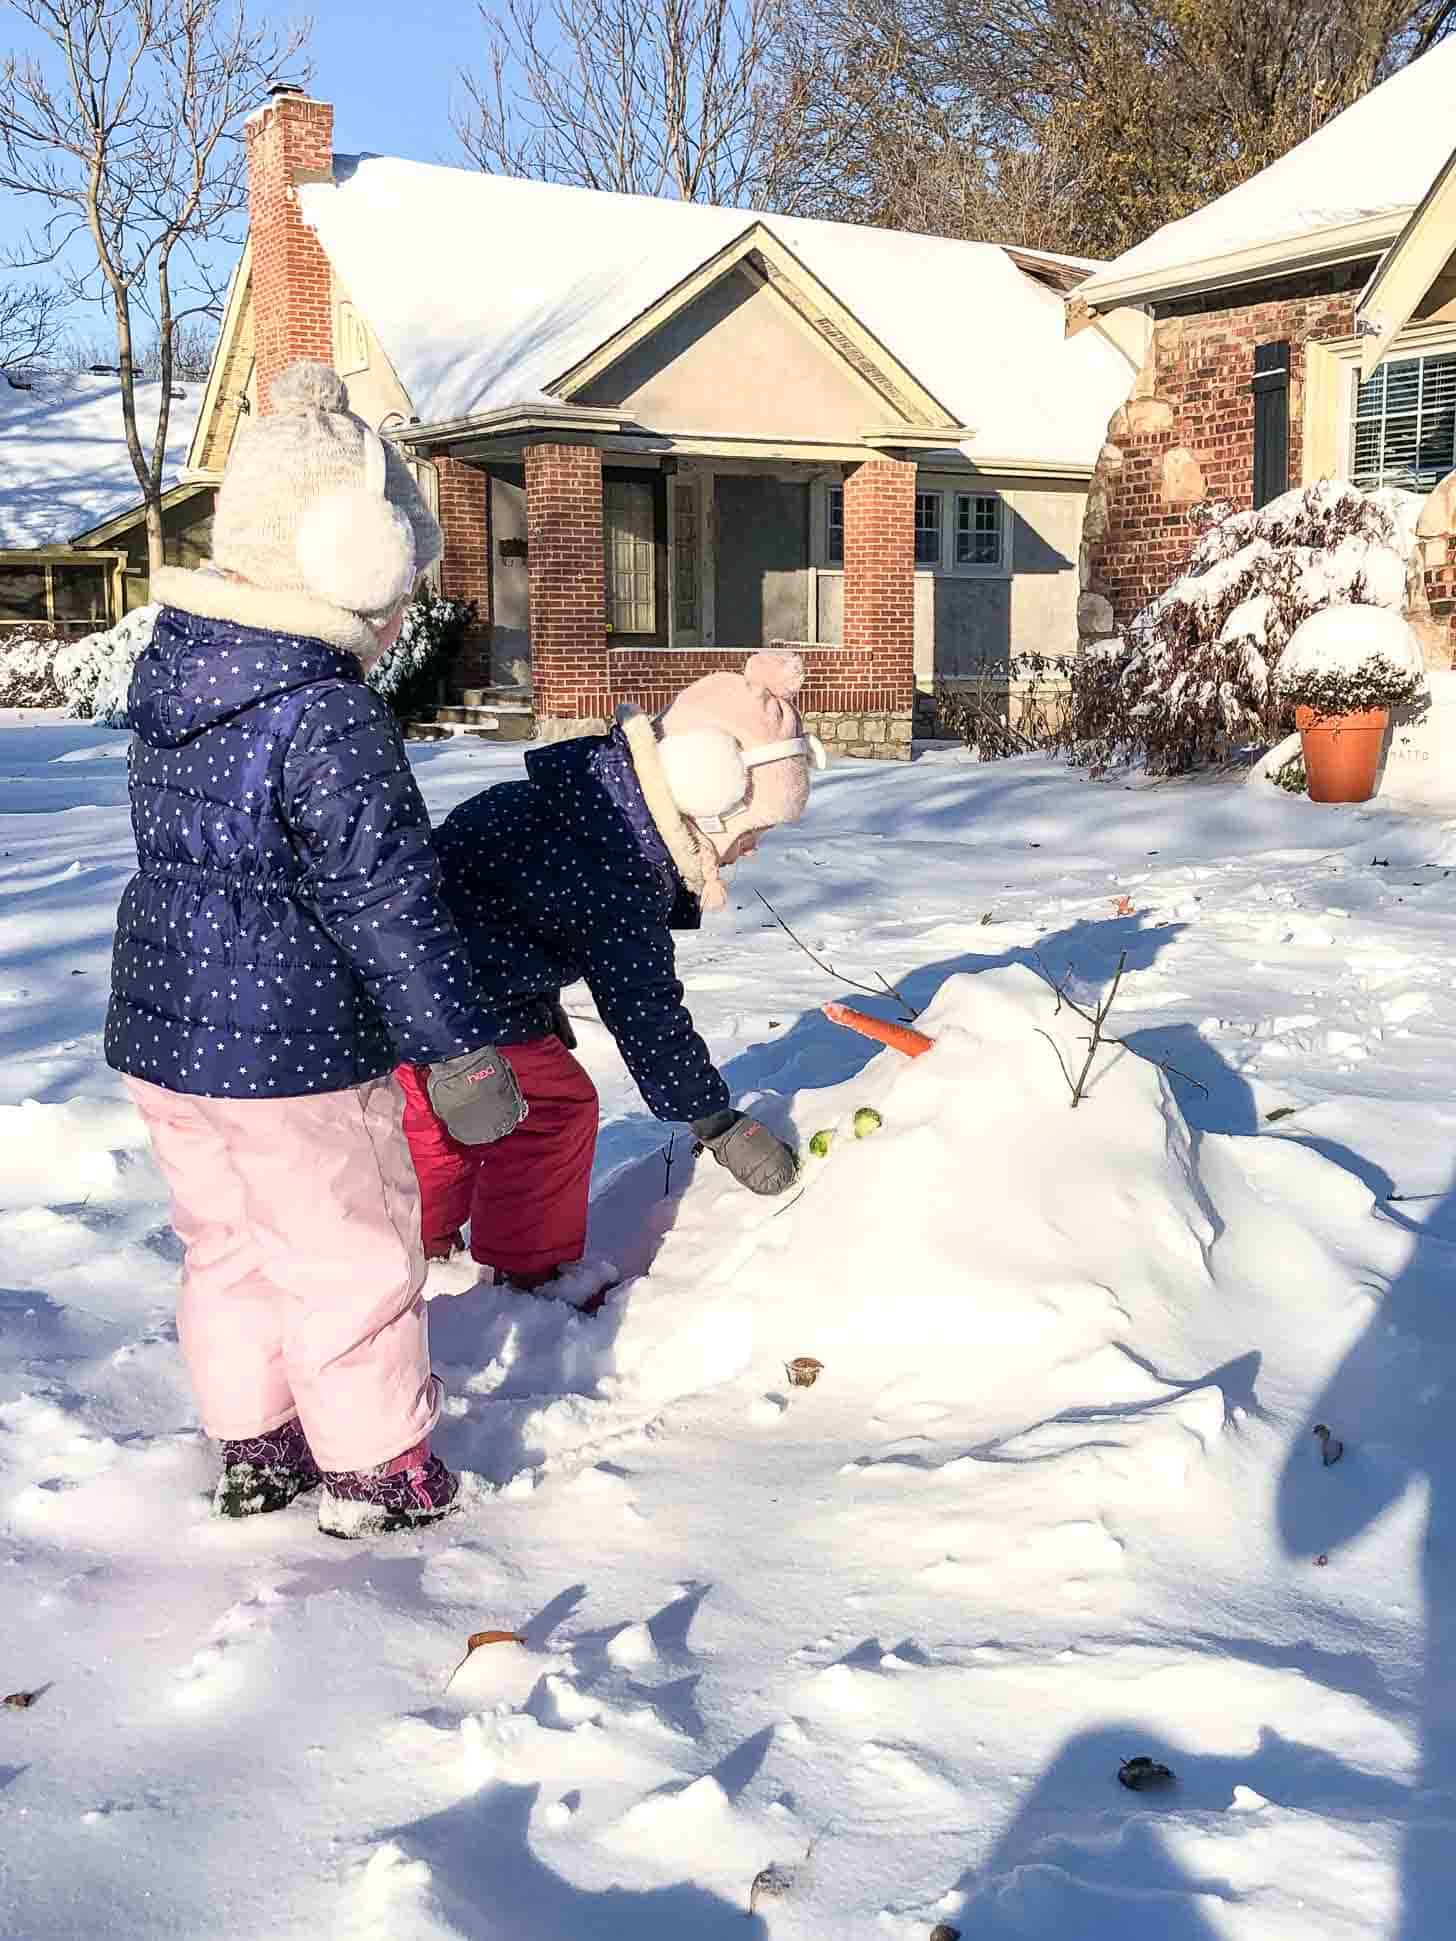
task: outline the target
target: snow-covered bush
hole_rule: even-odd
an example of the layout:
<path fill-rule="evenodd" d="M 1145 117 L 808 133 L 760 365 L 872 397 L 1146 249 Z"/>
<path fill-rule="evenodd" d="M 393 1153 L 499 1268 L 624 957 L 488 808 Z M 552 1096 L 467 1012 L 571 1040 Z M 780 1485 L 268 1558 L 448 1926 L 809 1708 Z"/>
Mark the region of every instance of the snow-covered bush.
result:
<path fill-rule="evenodd" d="M 66 698 L 56 681 L 54 671 L 57 642 L 51 635 L 26 632 L 0 633 L 0 707 L 27 708 L 49 708 L 64 706 Z"/>
<path fill-rule="evenodd" d="M 367 673 L 367 681 L 388 703 L 397 717 L 407 718 L 431 702 L 444 664 L 477 623 L 477 604 L 441 598 L 426 586 L 406 610 L 399 639 Z"/>
<path fill-rule="evenodd" d="M 1303 622 L 1289 642 L 1278 666 L 1275 684 L 1280 699 L 1289 707 L 1306 707 L 1325 717 L 1409 705 L 1426 689 L 1425 670 L 1419 643 L 1401 615 L 1388 610 L 1352 606 L 1328 608 Z"/>
<path fill-rule="evenodd" d="M 116 728 L 125 728 L 127 696 L 136 661 L 150 642 L 159 607 L 151 604 L 131 612 L 113 627 L 60 646 L 55 652 L 54 675 L 72 716 L 83 719 L 96 719 Z"/>
<path fill-rule="evenodd" d="M 1122 636 L 1085 652 L 1075 670 L 1071 737 L 1078 759 L 1100 764 L 1143 759 L 1154 772 L 1179 773 L 1225 757 L 1241 746 L 1272 741 L 1281 733 L 1290 705 L 1272 678 L 1284 648 L 1302 621 L 1330 606 L 1363 605 L 1400 611 L 1404 604 L 1408 560 L 1423 499 L 1392 489 L 1368 494 L 1340 481 L 1324 481 L 1278 498 L 1260 510 L 1231 514 L 1218 507 L 1175 584 L 1140 613 Z"/>

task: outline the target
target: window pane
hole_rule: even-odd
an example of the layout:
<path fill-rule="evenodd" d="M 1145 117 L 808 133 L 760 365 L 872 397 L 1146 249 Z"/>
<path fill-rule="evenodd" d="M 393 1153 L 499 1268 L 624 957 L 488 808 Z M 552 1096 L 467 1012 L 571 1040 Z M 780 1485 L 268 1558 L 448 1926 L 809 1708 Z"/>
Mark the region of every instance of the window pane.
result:
<path fill-rule="evenodd" d="M 939 566 L 942 558 L 941 535 L 942 496 L 938 493 L 917 493 L 915 517 L 915 562 L 920 565 Z"/>
<path fill-rule="evenodd" d="M 47 620 L 45 570 L 43 566 L 0 566 L 0 621 Z"/>
<path fill-rule="evenodd" d="M 830 486 L 827 496 L 827 535 L 826 554 L 827 562 L 832 565 L 842 565 L 844 558 L 844 490 L 842 486 Z"/>
<path fill-rule="evenodd" d="M 613 632 L 631 634 L 656 633 L 655 566 L 653 491 L 650 483 L 607 481 L 603 487 L 603 505 L 607 622 Z"/>
<path fill-rule="evenodd" d="M 1351 471 L 1354 482 L 1366 488 L 1389 484 L 1429 491 L 1456 466 L 1456 356 L 1449 355 L 1401 359 L 1383 366 L 1365 383 L 1356 383 L 1352 432 Z"/>
<path fill-rule="evenodd" d="M 674 631 L 681 633 L 695 633 L 700 625 L 699 562 L 700 511 L 698 483 L 693 480 L 678 479 L 673 482 L 674 529 L 673 534 L 673 573 Z"/>
<path fill-rule="evenodd" d="M 956 503 L 955 559 L 958 565 L 995 567 L 1000 565 L 1002 556 L 1002 502 L 994 495 L 959 494 Z"/>
<path fill-rule="evenodd" d="M 109 616 L 107 596 L 107 575 L 104 568 L 58 562 L 52 566 L 54 617 L 58 622 L 74 623 L 79 622 L 104 624 Z"/>

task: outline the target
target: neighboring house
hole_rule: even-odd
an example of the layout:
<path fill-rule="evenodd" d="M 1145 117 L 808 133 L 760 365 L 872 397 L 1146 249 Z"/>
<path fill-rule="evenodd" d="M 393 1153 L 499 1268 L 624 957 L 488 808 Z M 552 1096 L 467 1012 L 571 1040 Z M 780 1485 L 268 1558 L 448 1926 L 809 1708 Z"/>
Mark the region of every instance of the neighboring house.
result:
<path fill-rule="evenodd" d="M 1070 302 L 1070 330 L 1138 305 L 1152 322 L 1151 345 L 1128 402 L 1113 418 L 1088 504 L 1081 613 L 1084 640 L 1110 635 L 1171 582 L 1195 535 L 1198 508 L 1212 500 L 1257 507 L 1289 488 L 1327 475 L 1432 493 L 1422 527 L 1425 572 L 1414 574 L 1410 606 L 1432 665 L 1449 666 L 1456 641 L 1456 566 L 1447 565 L 1456 510 L 1456 409 L 1456 41 L 1451 38 L 1394 76 L 1271 167 L 1197 213 L 1165 227 L 1082 283 Z"/>
<path fill-rule="evenodd" d="M 42 624 L 64 633 L 86 632 L 109 625 L 148 598 L 148 559 L 144 515 L 124 433 L 119 379 L 115 374 L 0 374 L 0 632 Z M 168 560 L 187 564 L 208 554 L 212 491 L 206 483 L 177 483 L 203 400 L 201 384 L 177 384 L 171 406 L 163 515 Z M 138 416 L 145 440 L 155 431 L 159 387 L 153 382 L 138 386 Z"/>
<path fill-rule="evenodd" d="M 527 691 L 545 734 L 604 719 L 626 699 L 656 710 L 691 680 L 773 640 L 802 646 L 809 665 L 808 709 L 845 747 L 908 755 L 914 699 L 938 678 L 970 677 L 1028 649 L 1064 656 L 1076 649 L 1077 557 L 1086 489 L 1111 410 L 1126 394 L 1146 343 L 1141 315 L 1114 316 L 1067 342 L 1063 300 L 1093 266 L 1043 254 L 542 184 L 382 158 L 334 155 L 331 107 L 284 90 L 249 123 L 252 231 L 234 286 L 190 463 L 215 477 L 242 412 L 266 407 L 272 377 L 299 354 L 334 361 L 362 414 L 400 442 L 434 495 L 446 536 L 442 590 L 477 603 L 483 627 L 454 688 Z"/>

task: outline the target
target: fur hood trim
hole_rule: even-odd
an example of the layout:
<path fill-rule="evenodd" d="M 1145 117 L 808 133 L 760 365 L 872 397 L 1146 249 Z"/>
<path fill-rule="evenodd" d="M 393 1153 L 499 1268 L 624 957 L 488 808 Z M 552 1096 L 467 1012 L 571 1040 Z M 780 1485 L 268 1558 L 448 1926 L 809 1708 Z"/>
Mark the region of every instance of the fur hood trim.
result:
<path fill-rule="evenodd" d="M 687 887 L 696 894 L 702 892 L 707 874 L 701 854 L 699 838 L 677 806 L 667 782 L 658 751 L 656 730 L 652 719 L 630 703 L 619 708 L 615 719 L 625 738 L 640 787 L 654 823 Z"/>
<path fill-rule="evenodd" d="M 362 617 L 301 592 L 269 590 L 215 571 L 163 567 L 151 574 L 151 601 L 200 617 L 324 642 L 327 646 L 356 655 L 367 667 L 379 657 L 378 636 Z"/>

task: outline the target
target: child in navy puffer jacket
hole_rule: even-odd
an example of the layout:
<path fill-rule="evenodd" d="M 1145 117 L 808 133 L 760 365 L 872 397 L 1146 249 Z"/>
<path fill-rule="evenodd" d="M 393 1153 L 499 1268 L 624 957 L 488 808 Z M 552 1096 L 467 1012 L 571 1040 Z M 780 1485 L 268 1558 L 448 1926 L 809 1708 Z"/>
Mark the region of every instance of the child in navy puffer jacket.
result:
<path fill-rule="evenodd" d="M 442 1398 L 428 1361 L 418 1200 L 391 1069 L 401 1056 L 420 1062 L 443 1120 L 466 1142 L 504 1136 L 524 1110 L 509 1067 L 496 1055 L 458 932 L 442 900 L 426 813 L 389 710 L 363 683 L 363 668 L 392 642 L 417 573 L 439 555 L 440 533 L 402 462 L 348 408 L 343 384 L 321 364 L 298 364 L 273 383 L 274 415 L 245 425 L 217 498 L 213 572 L 157 571 L 152 586 L 162 609 L 130 689 L 132 815 L 140 863 L 119 908 L 106 1043 L 108 1061 L 126 1076 L 173 1194 L 175 1225 L 185 1247 L 178 1330 L 207 1428 L 224 1446 L 217 1509 L 231 1516 L 276 1509 L 323 1481 L 319 1526 L 340 1537 L 428 1522 L 449 1509 L 458 1484 L 428 1447 Z"/>
<path fill-rule="evenodd" d="M 467 1218 L 474 1258 L 519 1289 L 540 1288 L 582 1257 L 598 1111 L 596 1092 L 572 1052 L 559 997 L 563 986 L 584 979 L 649 1109 L 662 1120 L 684 1122 L 740 1183 L 760 1194 L 782 1193 L 796 1178 L 796 1156 L 766 1128 L 731 1107 L 729 1092 L 691 1018 L 675 968 L 672 930 L 697 928 L 703 911 L 727 902 L 719 870 L 751 852 L 764 830 L 801 817 L 822 749 L 804 731 L 794 700 L 804 677 L 798 656 L 760 652 L 742 674 L 715 674 L 688 687 L 657 723 L 628 707 L 608 735 L 569 741 L 527 755 L 527 781 L 497 785 L 455 809 L 436 836 L 447 900 L 462 930 L 492 1039 L 514 1067 L 530 1110 L 516 1133 L 489 1149 L 466 1149 L 432 1111 L 423 1074 L 405 1067 L 406 1128 L 421 1183 L 426 1247 L 436 1256 L 450 1253 Z"/>

